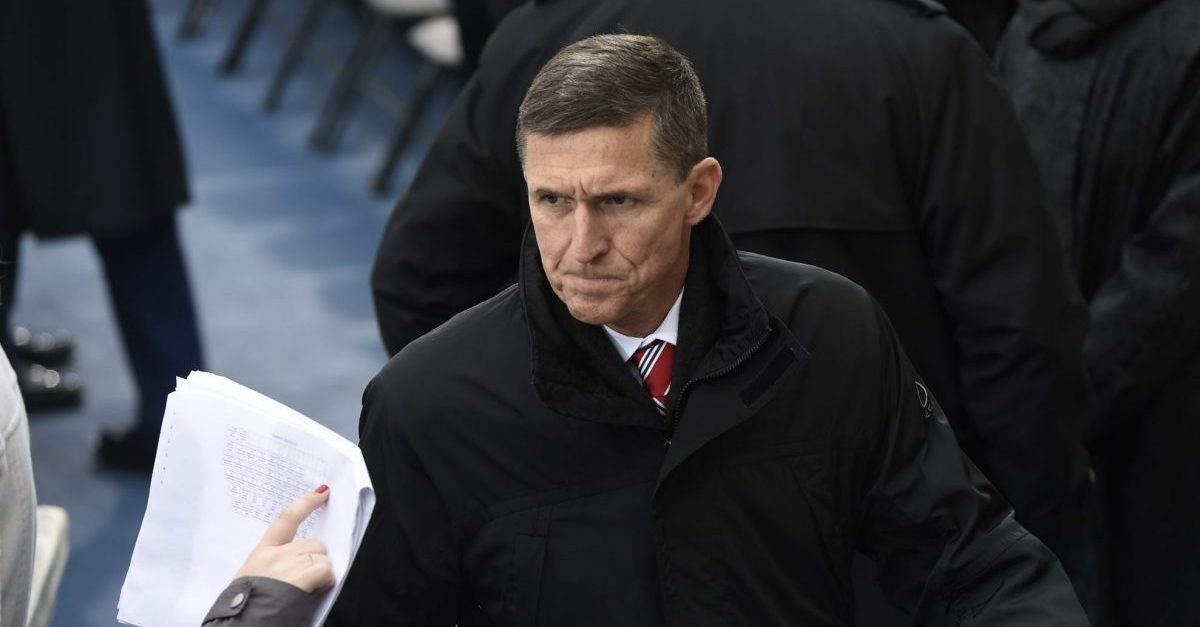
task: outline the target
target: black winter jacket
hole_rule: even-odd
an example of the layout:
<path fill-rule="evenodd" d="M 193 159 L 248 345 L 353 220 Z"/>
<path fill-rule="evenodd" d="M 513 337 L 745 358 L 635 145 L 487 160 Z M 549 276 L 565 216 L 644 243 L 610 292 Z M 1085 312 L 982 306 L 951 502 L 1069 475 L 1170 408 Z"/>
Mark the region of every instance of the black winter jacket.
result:
<path fill-rule="evenodd" d="M 884 308 L 911 359 L 950 416 L 961 446 L 1013 504 L 1022 523 L 1050 545 L 1073 573 L 1086 570 L 1082 537 L 1089 461 L 1082 441 L 1089 394 L 1082 354 L 1087 312 L 1067 272 L 1031 158 L 1007 95 L 991 74 L 979 48 L 929 0 L 740 0 L 736 2 L 695 2 L 691 0 L 551 0 L 528 3 L 511 13 L 492 38 L 482 62 L 427 155 L 406 197 L 397 205 L 380 245 L 372 281 L 381 331 L 391 352 L 512 283 L 528 208 L 514 137 L 517 108 L 534 74 L 561 46 L 596 33 L 619 30 L 661 36 L 690 57 L 705 88 L 709 110 L 709 146 L 726 174 L 714 209 L 740 249 L 820 266 L 862 284 Z"/>
<path fill-rule="evenodd" d="M 963 455 L 941 410 L 911 367 L 881 311 L 864 291 L 841 277 L 816 268 L 749 254 L 739 257 L 715 220 L 709 218 L 694 233 L 667 418 L 661 417 L 601 329 L 573 320 L 545 282 L 532 234 L 527 235 L 520 283 L 411 344 L 388 364 L 367 389 L 361 425 L 361 446 L 380 500 L 328 625 L 555 625 L 587 626 L 728 625 L 851 625 L 853 609 L 849 564 L 855 548 L 877 557 L 892 601 L 914 612 L 921 625 L 1087 625 L 1056 557 L 1014 520 L 1011 509 Z"/>

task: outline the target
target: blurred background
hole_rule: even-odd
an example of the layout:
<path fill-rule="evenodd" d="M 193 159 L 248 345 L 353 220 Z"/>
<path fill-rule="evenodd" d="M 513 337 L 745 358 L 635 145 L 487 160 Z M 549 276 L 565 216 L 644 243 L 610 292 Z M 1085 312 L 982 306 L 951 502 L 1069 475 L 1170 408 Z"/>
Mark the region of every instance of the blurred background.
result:
<path fill-rule="evenodd" d="M 315 126 L 329 103 L 343 69 L 376 14 L 352 2 L 197 2 L 186 0 L 154 0 L 148 2 L 185 152 L 193 199 L 179 217 L 181 244 L 189 270 L 207 368 L 275 398 L 354 440 L 362 389 L 386 359 L 372 311 L 367 277 L 383 224 L 456 94 L 457 76 L 430 76 L 428 58 L 408 44 L 408 24 L 394 25 L 373 43 L 375 55 L 359 62 L 358 99 L 338 94 L 349 106 L 339 120 L 336 147 L 328 131 L 322 151 L 312 147 Z M 104 469 L 95 458 L 96 441 L 101 430 L 126 428 L 133 422 L 136 393 L 95 250 L 86 237 L 38 241 L 27 235 L 22 243 L 21 272 L 11 321 L 44 329 L 69 329 L 74 339 L 74 358 L 68 367 L 83 380 L 84 394 L 78 408 L 30 413 L 32 452 L 39 502 L 65 507 L 70 517 L 69 556 L 52 624 L 68 627 L 114 626 L 117 600 L 144 508 L 150 478 L 143 473 Z M 396 162 L 390 187 L 382 193 L 372 189 L 392 138 L 406 116 L 423 70 L 429 99 L 410 141 Z M 271 113 L 264 110 L 264 100 L 306 16 L 315 12 L 310 31 Z M 442 22 L 433 43 L 453 53 L 459 45 Z M 228 59 L 240 35 L 245 43 L 233 68 Z"/>

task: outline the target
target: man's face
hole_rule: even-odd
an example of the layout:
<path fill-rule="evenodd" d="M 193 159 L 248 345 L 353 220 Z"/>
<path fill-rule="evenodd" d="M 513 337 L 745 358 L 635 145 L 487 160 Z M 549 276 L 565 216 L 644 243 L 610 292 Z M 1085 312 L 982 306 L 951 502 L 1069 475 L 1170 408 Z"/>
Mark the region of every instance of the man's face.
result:
<path fill-rule="evenodd" d="M 628 127 L 596 127 L 559 135 L 530 135 L 526 138 L 524 168 L 533 225 L 544 270 L 555 293 L 564 302 L 573 317 L 588 324 L 607 325 L 626 335 L 643 336 L 655 330 L 677 297 L 687 271 L 690 229 L 709 213 L 721 176 L 719 165 L 711 157 L 698 163 L 682 183 L 671 169 L 654 155 L 652 148 L 653 121 L 649 113 Z"/>

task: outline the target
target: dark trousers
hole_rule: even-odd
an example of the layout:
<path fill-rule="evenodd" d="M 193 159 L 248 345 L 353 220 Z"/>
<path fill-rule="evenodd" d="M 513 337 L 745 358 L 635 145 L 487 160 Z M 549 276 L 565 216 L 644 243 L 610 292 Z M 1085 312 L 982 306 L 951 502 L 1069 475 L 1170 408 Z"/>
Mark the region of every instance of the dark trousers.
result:
<path fill-rule="evenodd" d="M 128 360 L 134 375 L 139 399 L 136 428 L 138 436 L 157 441 L 167 394 L 175 388 L 175 376 L 185 377 L 191 370 L 202 369 L 202 355 L 199 334 L 186 269 L 180 248 L 174 214 L 168 212 L 158 217 L 144 229 L 127 235 L 91 238 L 102 262 L 111 303 L 118 321 Z M 7 263 L 0 267 L 0 335 L 8 352 L 10 337 L 10 314 L 15 294 L 20 229 L 7 224 L 0 234 L 0 259 Z"/>

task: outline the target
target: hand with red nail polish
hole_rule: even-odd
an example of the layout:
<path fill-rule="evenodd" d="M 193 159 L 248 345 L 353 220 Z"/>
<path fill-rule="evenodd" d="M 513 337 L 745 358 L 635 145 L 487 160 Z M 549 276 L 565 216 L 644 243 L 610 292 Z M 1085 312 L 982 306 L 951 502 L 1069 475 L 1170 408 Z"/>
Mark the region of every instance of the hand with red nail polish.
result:
<path fill-rule="evenodd" d="M 296 532 L 305 519 L 326 503 L 329 497 L 328 485 L 322 485 L 294 502 L 268 527 L 261 540 L 250 553 L 246 561 L 235 577 L 269 577 L 283 581 L 310 593 L 330 588 L 334 582 L 331 562 L 327 556 L 325 545 L 318 539 L 295 539 Z"/>

